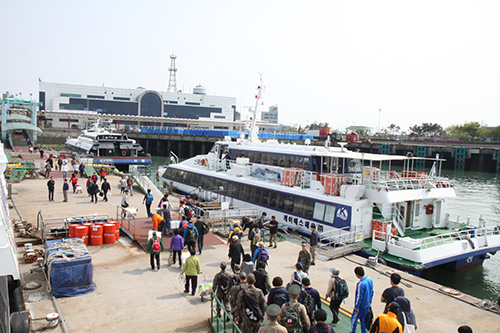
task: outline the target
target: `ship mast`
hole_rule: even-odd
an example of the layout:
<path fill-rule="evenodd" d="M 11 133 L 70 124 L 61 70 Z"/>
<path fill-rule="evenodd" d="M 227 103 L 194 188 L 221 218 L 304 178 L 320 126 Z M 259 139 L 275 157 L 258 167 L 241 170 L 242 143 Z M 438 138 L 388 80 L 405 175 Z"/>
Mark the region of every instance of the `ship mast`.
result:
<path fill-rule="evenodd" d="M 258 137 L 259 129 L 260 128 L 256 125 L 257 117 L 257 110 L 259 102 L 262 96 L 263 84 L 263 78 L 262 80 L 263 73 L 259 73 L 260 77 L 260 83 L 257 89 L 256 102 L 254 110 L 252 111 L 250 110 L 251 114 L 253 112 L 253 115 L 250 127 L 249 136 L 249 141 L 252 142 L 258 142 L 260 141 Z"/>

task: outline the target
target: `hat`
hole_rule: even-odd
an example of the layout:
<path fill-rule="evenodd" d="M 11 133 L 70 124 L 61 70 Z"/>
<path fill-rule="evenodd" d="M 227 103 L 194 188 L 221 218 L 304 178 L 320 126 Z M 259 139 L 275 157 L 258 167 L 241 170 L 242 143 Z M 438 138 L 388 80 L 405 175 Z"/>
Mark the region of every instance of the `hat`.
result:
<path fill-rule="evenodd" d="M 307 244 L 304 240 L 302 243 L 302 246 L 307 246 Z"/>
<path fill-rule="evenodd" d="M 237 235 L 233 235 L 235 236 L 232 236 L 232 240 L 235 241 L 237 241 L 239 239 Z"/>
<path fill-rule="evenodd" d="M 301 269 L 303 268 L 303 264 L 301 262 L 297 262 L 295 266 L 296 268 Z"/>
<path fill-rule="evenodd" d="M 399 305 L 397 302 L 391 302 L 389 305 L 389 311 L 394 313 L 397 314 L 399 313 L 400 306 Z"/>
<path fill-rule="evenodd" d="M 150 212 L 148 215 L 150 217 L 154 216 L 152 215 L 154 214 Z"/>
<path fill-rule="evenodd" d="M 297 296 L 299 295 L 301 291 L 301 287 L 296 284 L 292 284 L 288 289 L 289 294 L 292 296 Z"/>
<path fill-rule="evenodd" d="M 338 275 L 340 274 L 340 270 L 338 268 L 334 267 L 332 268 L 330 268 L 329 271 L 332 275 Z"/>
<path fill-rule="evenodd" d="M 271 304 L 267 307 L 266 312 L 269 316 L 276 317 L 281 313 L 281 308 L 276 304 Z"/>

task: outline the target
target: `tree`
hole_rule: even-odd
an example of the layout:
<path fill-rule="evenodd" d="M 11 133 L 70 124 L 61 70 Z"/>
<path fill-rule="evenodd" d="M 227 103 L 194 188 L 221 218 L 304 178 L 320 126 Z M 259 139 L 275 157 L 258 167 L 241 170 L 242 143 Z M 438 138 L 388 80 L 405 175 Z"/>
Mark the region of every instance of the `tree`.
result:
<path fill-rule="evenodd" d="M 447 128 L 447 130 L 452 136 L 460 139 L 469 140 L 477 138 L 483 138 L 487 136 L 489 131 L 478 122 L 467 122 L 462 125 L 453 125 Z"/>
<path fill-rule="evenodd" d="M 430 124 L 432 123 L 424 123 L 421 125 L 414 125 L 409 128 L 410 134 L 410 135 L 423 136 L 429 136 L 427 137 L 435 136 L 439 136 L 443 134 L 443 130 L 442 126 L 436 123 Z"/>
<path fill-rule="evenodd" d="M 387 131 L 392 135 L 393 135 L 397 134 L 400 131 L 400 127 L 393 123 L 392 123 L 387 127 Z"/>

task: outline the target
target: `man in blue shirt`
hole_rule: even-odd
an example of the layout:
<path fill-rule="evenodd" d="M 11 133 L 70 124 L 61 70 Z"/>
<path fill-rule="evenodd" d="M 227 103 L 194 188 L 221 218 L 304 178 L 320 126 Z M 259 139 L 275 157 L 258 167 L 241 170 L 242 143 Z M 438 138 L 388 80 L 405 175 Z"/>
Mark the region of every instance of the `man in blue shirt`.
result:
<path fill-rule="evenodd" d="M 370 307 L 374 295 L 373 282 L 371 278 L 365 276 L 364 270 L 361 266 L 357 266 L 354 271 L 356 276 L 360 281 L 357 284 L 356 288 L 354 308 L 352 312 L 351 321 L 351 333 L 356 332 L 357 321 L 360 320 L 361 330 L 362 333 L 366 333 L 366 317 Z"/>

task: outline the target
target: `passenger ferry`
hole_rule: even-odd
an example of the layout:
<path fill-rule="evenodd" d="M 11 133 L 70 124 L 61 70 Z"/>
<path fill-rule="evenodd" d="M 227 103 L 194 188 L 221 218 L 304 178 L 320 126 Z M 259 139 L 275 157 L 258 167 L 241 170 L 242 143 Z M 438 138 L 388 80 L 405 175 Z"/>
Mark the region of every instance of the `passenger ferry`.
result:
<path fill-rule="evenodd" d="M 116 133 L 109 126 L 109 122 L 102 127 L 99 120 L 89 129 L 85 130 L 76 138 L 72 138 L 68 137 L 64 147 L 68 150 L 83 154 L 94 159 L 95 163 L 100 164 L 114 164 L 120 169 L 128 168 L 129 165 L 146 165 L 151 164 L 151 156 L 145 153 L 143 147 L 137 143 L 134 139 L 129 139 L 125 133 Z"/>
<path fill-rule="evenodd" d="M 440 265 L 446 265 L 453 269 L 482 264 L 483 260 L 500 249 L 500 229 L 496 226 L 488 226 L 481 218 L 476 226 L 467 221 L 452 220 L 446 210 L 446 199 L 457 196 L 450 180 L 441 176 L 442 160 L 437 155 L 429 172 L 416 171 L 417 160 L 430 160 L 414 157 L 364 153 L 349 151 L 343 144 L 339 147 L 285 144 L 273 140 L 259 142 L 253 120 L 248 139 L 241 138 L 233 142 L 230 138 L 216 142 L 208 154 L 193 157 L 180 163 L 170 164 L 162 175 L 164 179 L 172 182 L 177 191 L 184 194 L 193 194 L 204 200 L 227 201 L 231 207 L 256 209 L 276 217 L 279 223 L 304 235 L 310 235 L 312 223 L 316 225 L 323 243 L 335 245 L 360 244 L 365 246 L 360 254 L 384 259 L 389 265 L 417 274 L 426 269 Z M 259 87 L 256 106 L 261 93 Z"/>

